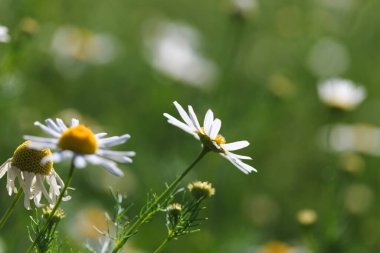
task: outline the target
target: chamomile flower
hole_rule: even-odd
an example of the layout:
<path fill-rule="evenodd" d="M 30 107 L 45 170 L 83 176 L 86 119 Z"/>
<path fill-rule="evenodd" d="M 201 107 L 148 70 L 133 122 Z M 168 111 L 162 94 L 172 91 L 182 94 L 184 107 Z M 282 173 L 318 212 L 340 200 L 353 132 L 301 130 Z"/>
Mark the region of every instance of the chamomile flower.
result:
<path fill-rule="evenodd" d="M 352 110 L 358 106 L 366 97 L 366 89 L 362 86 L 358 86 L 350 80 L 334 78 L 333 79 L 329 79 L 322 82 L 318 85 L 318 93 L 320 98 L 322 102 L 331 107 L 339 109 L 348 111 Z"/>
<path fill-rule="evenodd" d="M 29 141 L 26 141 L 15 150 L 13 157 L 9 158 L 4 164 L 0 166 L 0 179 L 7 173 L 7 183 L 6 187 L 9 195 L 19 192 L 15 184 L 16 178 L 25 194 L 24 201 L 24 205 L 26 209 L 30 209 L 30 200 L 33 199 L 36 206 L 40 207 L 44 206 L 40 202 L 42 195 L 46 198 L 51 205 L 53 205 L 60 194 L 60 189 L 64 187 L 64 183 L 55 171 L 53 167 L 52 154 L 50 149 L 46 149 L 36 150 L 29 147 L 33 144 Z M 49 193 L 46 189 L 44 184 L 45 180 L 49 186 Z M 40 162 L 44 159 L 48 160 L 43 164 Z M 69 200 L 68 195 L 63 200 Z"/>
<path fill-rule="evenodd" d="M 188 114 L 179 103 L 175 101 L 174 104 L 184 122 L 182 122 L 165 112 L 164 115 L 168 120 L 169 123 L 192 135 L 201 142 L 203 146 L 207 149 L 218 153 L 229 161 L 241 171 L 246 174 L 257 170 L 245 163 L 241 160 L 251 160 L 251 157 L 239 155 L 231 152 L 232 151 L 238 150 L 248 146 L 249 142 L 245 140 L 229 143 L 226 142 L 225 138 L 221 135 L 219 133 L 221 126 L 221 120 L 217 118 L 214 119 L 214 114 L 210 108 L 205 115 L 203 128 L 201 127 L 196 115 L 191 105 L 188 106 Z"/>
<path fill-rule="evenodd" d="M 10 41 L 10 37 L 8 32 L 8 28 L 5 26 L 0 25 L 0 42 L 6 43 Z"/>
<path fill-rule="evenodd" d="M 118 176 L 122 176 L 123 172 L 118 168 L 117 163 L 131 163 L 132 161 L 131 157 L 135 155 L 135 152 L 129 151 L 114 151 L 109 149 L 109 148 L 126 142 L 131 136 L 127 134 L 121 136 L 105 137 L 108 133 L 100 133 L 94 134 L 91 129 L 79 123 L 78 119 L 72 119 L 70 127 L 67 127 L 61 119 L 57 118 L 56 121 L 49 119 L 45 120 L 46 125 L 39 122 L 35 122 L 35 125 L 41 128 L 46 133 L 51 136 L 51 138 L 31 136 L 24 136 L 25 139 L 30 140 L 34 143 L 34 148 L 38 149 L 45 148 L 49 148 L 57 151 L 52 154 L 54 162 L 60 162 L 69 159 L 74 159 L 74 164 L 76 168 L 84 168 L 88 163 L 101 166 L 114 175 Z"/>

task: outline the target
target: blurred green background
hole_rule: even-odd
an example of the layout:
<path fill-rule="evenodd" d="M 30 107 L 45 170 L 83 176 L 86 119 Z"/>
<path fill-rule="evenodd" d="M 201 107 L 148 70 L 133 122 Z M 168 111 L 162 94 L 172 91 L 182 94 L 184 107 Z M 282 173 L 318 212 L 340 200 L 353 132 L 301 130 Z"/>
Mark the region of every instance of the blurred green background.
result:
<path fill-rule="evenodd" d="M 50 117 L 76 117 L 97 131 L 105 131 L 112 135 L 131 134 L 132 138 L 119 149 L 137 151 L 133 165 L 121 166 L 126 175 L 122 178 L 113 177 L 97 166 L 75 171 L 72 200 L 62 205 L 67 215 L 60 228 L 62 240 L 69 240 L 76 253 L 84 242 L 96 242 L 96 234 L 91 225 L 103 226 L 103 212 L 112 210 L 113 203 L 107 187 L 128 194 L 127 203 L 134 203 L 129 213 L 132 217 L 145 201 L 147 191 L 162 192 L 165 182 L 170 182 L 197 156 L 201 145 L 190 136 L 165 122 L 164 112 L 178 116 L 172 103 L 175 99 L 184 106 L 191 104 L 201 119 L 209 107 L 222 122 L 222 134 L 230 141 L 247 139 L 252 145 L 238 153 L 254 157 L 250 164 L 259 171 L 250 175 L 243 174 L 217 154 L 208 155 L 183 182 L 183 186 L 195 179 L 211 181 L 216 189 L 216 196 L 208 201 L 203 216 L 209 217 L 199 232 L 170 243 L 165 252 L 313 252 L 313 241 L 321 253 L 361 253 L 376 252 L 380 248 L 379 185 L 380 144 L 376 142 L 371 148 L 352 148 L 347 152 L 335 152 L 322 143 L 323 129 L 337 123 L 356 126 L 366 133 L 377 133 L 379 100 L 380 36 L 380 2 L 376 0 L 336 0 L 276 1 L 272 0 L 204 1 L 163 0 L 155 1 L 96 1 L 47 1 L 0 0 L 0 24 L 9 27 L 10 43 L 0 43 L 0 124 L 1 161 L 8 159 L 26 134 L 42 135 L 32 122 Z M 318 98 L 317 85 L 321 80 L 333 77 L 346 78 L 363 85 L 367 91 L 367 99 L 351 112 L 337 112 L 325 106 Z M 24 252 L 29 243 L 26 226 L 33 212 L 26 211 L 21 203 L 0 234 L 0 252 Z M 129 252 L 151 252 L 164 238 L 166 232 L 164 213 L 148 224 L 130 241 Z M 311 208 L 319 216 L 313 225 L 305 227 L 296 220 L 297 211 Z M 12 200 L 6 194 L 6 177 L 0 180 L 1 214 Z M 55 170 L 65 179 L 68 164 L 55 164 Z M 268 247 L 270 241 L 282 242 L 282 247 Z M 361 142 L 376 141 L 377 135 L 370 135 Z"/>

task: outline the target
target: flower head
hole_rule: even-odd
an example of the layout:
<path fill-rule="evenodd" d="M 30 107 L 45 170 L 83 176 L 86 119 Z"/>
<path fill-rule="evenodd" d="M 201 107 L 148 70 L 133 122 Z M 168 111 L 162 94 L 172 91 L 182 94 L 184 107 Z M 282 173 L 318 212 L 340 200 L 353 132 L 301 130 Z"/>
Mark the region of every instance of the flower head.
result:
<path fill-rule="evenodd" d="M 311 225 L 316 222 L 317 218 L 318 218 L 317 214 L 314 210 L 310 209 L 303 209 L 299 211 L 298 210 L 296 217 L 298 221 L 301 225 L 305 225 L 306 226 Z"/>
<path fill-rule="evenodd" d="M 50 149 L 46 149 L 36 150 L 31 148 L 32 143 L 30 141 L 26 141 L 15 150 L 13 157 L 9 158 L 4 164 L 0 166 L 0 179 L 7 173 L 7 185 L 6 187 L 9 195 L 19 192 L 15 184 L 16 177 L 25 194 L 24 203 L 25 208 L 30 209 L 30 200 L 34 199 L 35 204 L 38 208 L 43 206 L 40 201 L 43 194 L 48 201 L 48 202 L 53 205 L 60 193 L 60 189 L 64 187 L 64 183 L 59 176 L 54 170 L 53 166 L 52 155 Z M 44 180 L 49 184 L 49 192 L 45 189 Z M 40 162 L 45 159 L 47 160 L 44 164 Z M 65 200 L 69 199 L 68 195 Z"/>
<path fill-rule="evenodd" d="M 239 155 L 231 152 L 232 151 L 238 150 L 248 146 L 249 142 L 247 140 L 227 143 L 225 138 L 221 135 L 219 133 L 221 126 L 221 120 L 217 118 L 215 120 L 213 112 L 209 109 L 206 114 L 204 120 L 204 125 L 202 128 L 192 107 L 193 106 L 188 106 L 188 113 L 184 110 L 180 104 L 175 101 L 174 104 L 178 111 L 184 122 L 182 122 L 165 112 L 164 115 L 168 120 L 169 123 L 177 127 L 194 136 L 197 140 L 201 141 L 202 145 L 207 149 L 218 153 L 229 161 L 244 173 L 246 174 L 257 170 L 241 161 L 243 160 L 251 160 L 251 157 Z"/>
<path fill-rule="evenodd" d="M 173 227 L 174 227 L 178 224 L 182 210 L 182 205 L 178 203 L 172 203 L 166 208 L 167 214 L 167 218 L 168 226 Z"/>
<path fill-rule="evenodd" d="M 94 134 L 91 129 L 81 124 L 76 119 L 72 119 L 70 127 L 66 126 L 61 119 L 57 118 L 56 121 L 49 119 L 45 120 L 46 125 L 36 122 L 35 125 L 40 127 L 45 133 L 49 134 L 52 138 L 29 136 L 24 136 L 25 139 L 33 141 L 34 145 L 33 145 L 35 149 L 48 148 L 58 150 L 53 155 L 53 160 L 56 162 L 60 162 L 67 159 L 74 159 L 74 165 L 78 168 L 83 168 L 89 163 L 102 166 L 111 173 L 117 176 L 122 176 L 123 172 L 118 167 L 116 162 L 123 163 L 131 163 L 132 161 L 131 157 L 135 155 L 135 152 L 129 151 L 115 151 L 109 150 L 109 147 L 115 146 L 126 142 L 131 136 L 127 134 L 120 136 L 116 136 L 104 138 L 107 134 L 103 133 Z"/>
<path fill-rule="evenodd" d="M 352 110 L 356 107 L 365 99 L 366 95 L 366 91 L 363 86 L 356 86 L 351 80 L 339 79 L 329 79 L 324 81 L 318 85 L 318 93 L 320 98 L 322 102 L 331 107 L 336 108 L 343 110 Z"/>
<path fill-rule="evenodd" d="M 195 181 L 197 182 L 189 183 L 187 187 L 194 197 L 195 199 L 208 198 L 214 195 L 215 193 L 215 188 L 212 187 L 212 184 L 206 181 L 205 182 L 199 181 Z"/>
<path fill-rule="evenodd" d="M 8 33 L 8 28 L 4 26 L 0 25 L 0 42 L 6 43 L 10 41 L 10 37 Z"/>

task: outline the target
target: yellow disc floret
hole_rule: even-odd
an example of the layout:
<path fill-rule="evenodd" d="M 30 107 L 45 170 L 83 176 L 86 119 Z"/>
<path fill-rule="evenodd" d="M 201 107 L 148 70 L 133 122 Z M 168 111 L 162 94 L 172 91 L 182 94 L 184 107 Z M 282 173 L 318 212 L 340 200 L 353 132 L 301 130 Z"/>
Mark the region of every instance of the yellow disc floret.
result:
<path fill-rule="evenodd" d="M 23 171 L 31 172 L 35 174 L 49 175 L 51 173 L 53 166 L 53 162 L 49 161 L 44 164 L 41 164 L 41 161 L 44 157 L 52 155 L 50 149 L 46 149 L 38 150 L 29 148 L 28 145 L 32 142 L 27 141 L 17 147 L 15 151 L 11 161 L 12 165 Z"/>
<path fill-rule="evenodd" d="M 198 132 L 198 135 L 203 143 L 205 145 L 210 149 L 216 152 L 223 152 L 223 150 L 222 149 L 215 146 L 214 143 L 218 144 L 220 146 L 221 144 L 225 144 L 226 142 L 225 138 L 222 135 L 218 134 L 213 141 L 206 133 L 204 129 L 204 127 L 203 127 L 201 128 L 202 132 Z"/>
<path fill-rule="evenodd" d="M 76 153 L 81 154 L 93 154 L 97 151 L 98 147 L 97 139 L 92 131 L 88 128 L 83 125 L 76 125 L 78 126 L 71 127 L 64 131 L 61 136 L 58 142 L 58 147 L 64 150 L 70 150 Z"/>

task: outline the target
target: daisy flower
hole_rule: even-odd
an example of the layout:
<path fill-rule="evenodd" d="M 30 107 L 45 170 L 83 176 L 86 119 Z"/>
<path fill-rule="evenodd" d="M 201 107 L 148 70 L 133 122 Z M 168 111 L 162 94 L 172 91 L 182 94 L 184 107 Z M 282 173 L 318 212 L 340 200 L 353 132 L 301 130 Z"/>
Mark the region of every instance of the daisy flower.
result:
<path fill-rule="evenodd" d="M 45 120 L 46 125 L 39 122 L 35 122 L 35 125 L 41 128 L 46 133 L 51 136 L 51 138 L 31 136 L 23 136 L 27 140 L 32 140 L 34 148 L 38 149 L 45 148 L 49 148 L 57 151 L 53 153 L 53 162 L 60 162 L 69 159 L 74 159 L 74 164 L 76 168 L 84 168 L 88 163 L 101 166 L 111 173 L 117 176 L 122 176 L 123 172 L 118 168 L 117 163 L 131 163 L 132 161 L 131 157 L 135 155 L 135 152 L 129 151 L 112 151 L 109 148 L 126 142 L 131 136 L 127 134 L 121 136 L 105 137 L 108 133 L 100 133 L 94 134 L 91 129 L 79 123 L 78 119 L 72 119 L 70 127 L 67 127 L 61 119 L 57 118 L 56 121 L 49 119 Z"/>
<path fill-rule="evenodd" d="M 8 28 L 5 26 L 0 25 L 0 42 L 6 43 L 10 41 L 10 37 L 8 32 Z"/>
<path fill-rule="evenodd" d="M 168 120 L 169 123 L 192 135 L 203 144 L 204 147 L 211 151 L 217 152 L 218 153 L 229 161 L 241 171 L 246 174 L 257 170 L 245 163 L 241 160 L 251 160 L 251 157 L 239 155 L 231 152 L 232 151 L 238 150 L 248 146 L 249 142 L 245 140 L 235 142 L 227 143 L 224 137 L 219 134 L 221 126 L 221 120 L 217 118 L 214 119 L 214 114 L 210 108 L 205 115 L 203 127 L 201 127 L 196 115 L 191 105 L 188 106 L 188 114 L 179 103 L 175 101 L 174 104 L 184 122 L 182 122 L 165 112 L 164 115 Z"/>
<path fill-rule="evenodd" d="M 7 183 L 6 187 L 9 195 L 19 192 L 15 184 L 16 178 L 25 194 L 24 201 L 24 205 L 26 209 L 30 210 L 30 200 L 33 199 L 36 206 L 40 207 L 44 206 L 40 202 L 42 194 L 52 206 L 55 202 L 60 193 L 60 189 L 64 187 L 64 183 L 55 171 L 53 167 L 52 154 L 50 149 L 45 149 L 37 150 L 30 148 L 31 144 L 31 141 L 26 141 L 15 150 L 13 157 L 9 158 L 5 163 L 0 166 L 0 179 L 7 173 Z M 49 186 L 49 193 L 46 189 L 44 184 L 45 180 Z M 46 159 L 48 161 L 43 164 L 41 163 L 42 159 Z M 71 197 L 67 196 L 63 200 L 67 200 Z"/>
<path fill-rule="evenodd" d="M 320 98 L 322 102 L 329 106 L 340 109 L 349 111 L 355 108 L 365 99 L 366 95 L 366 89 L 362 86 L 358 86 L 350 80 L 334 78 L 333 79 L 329 79 L 322 82 L 318 85 L 318 93 Z"/>

